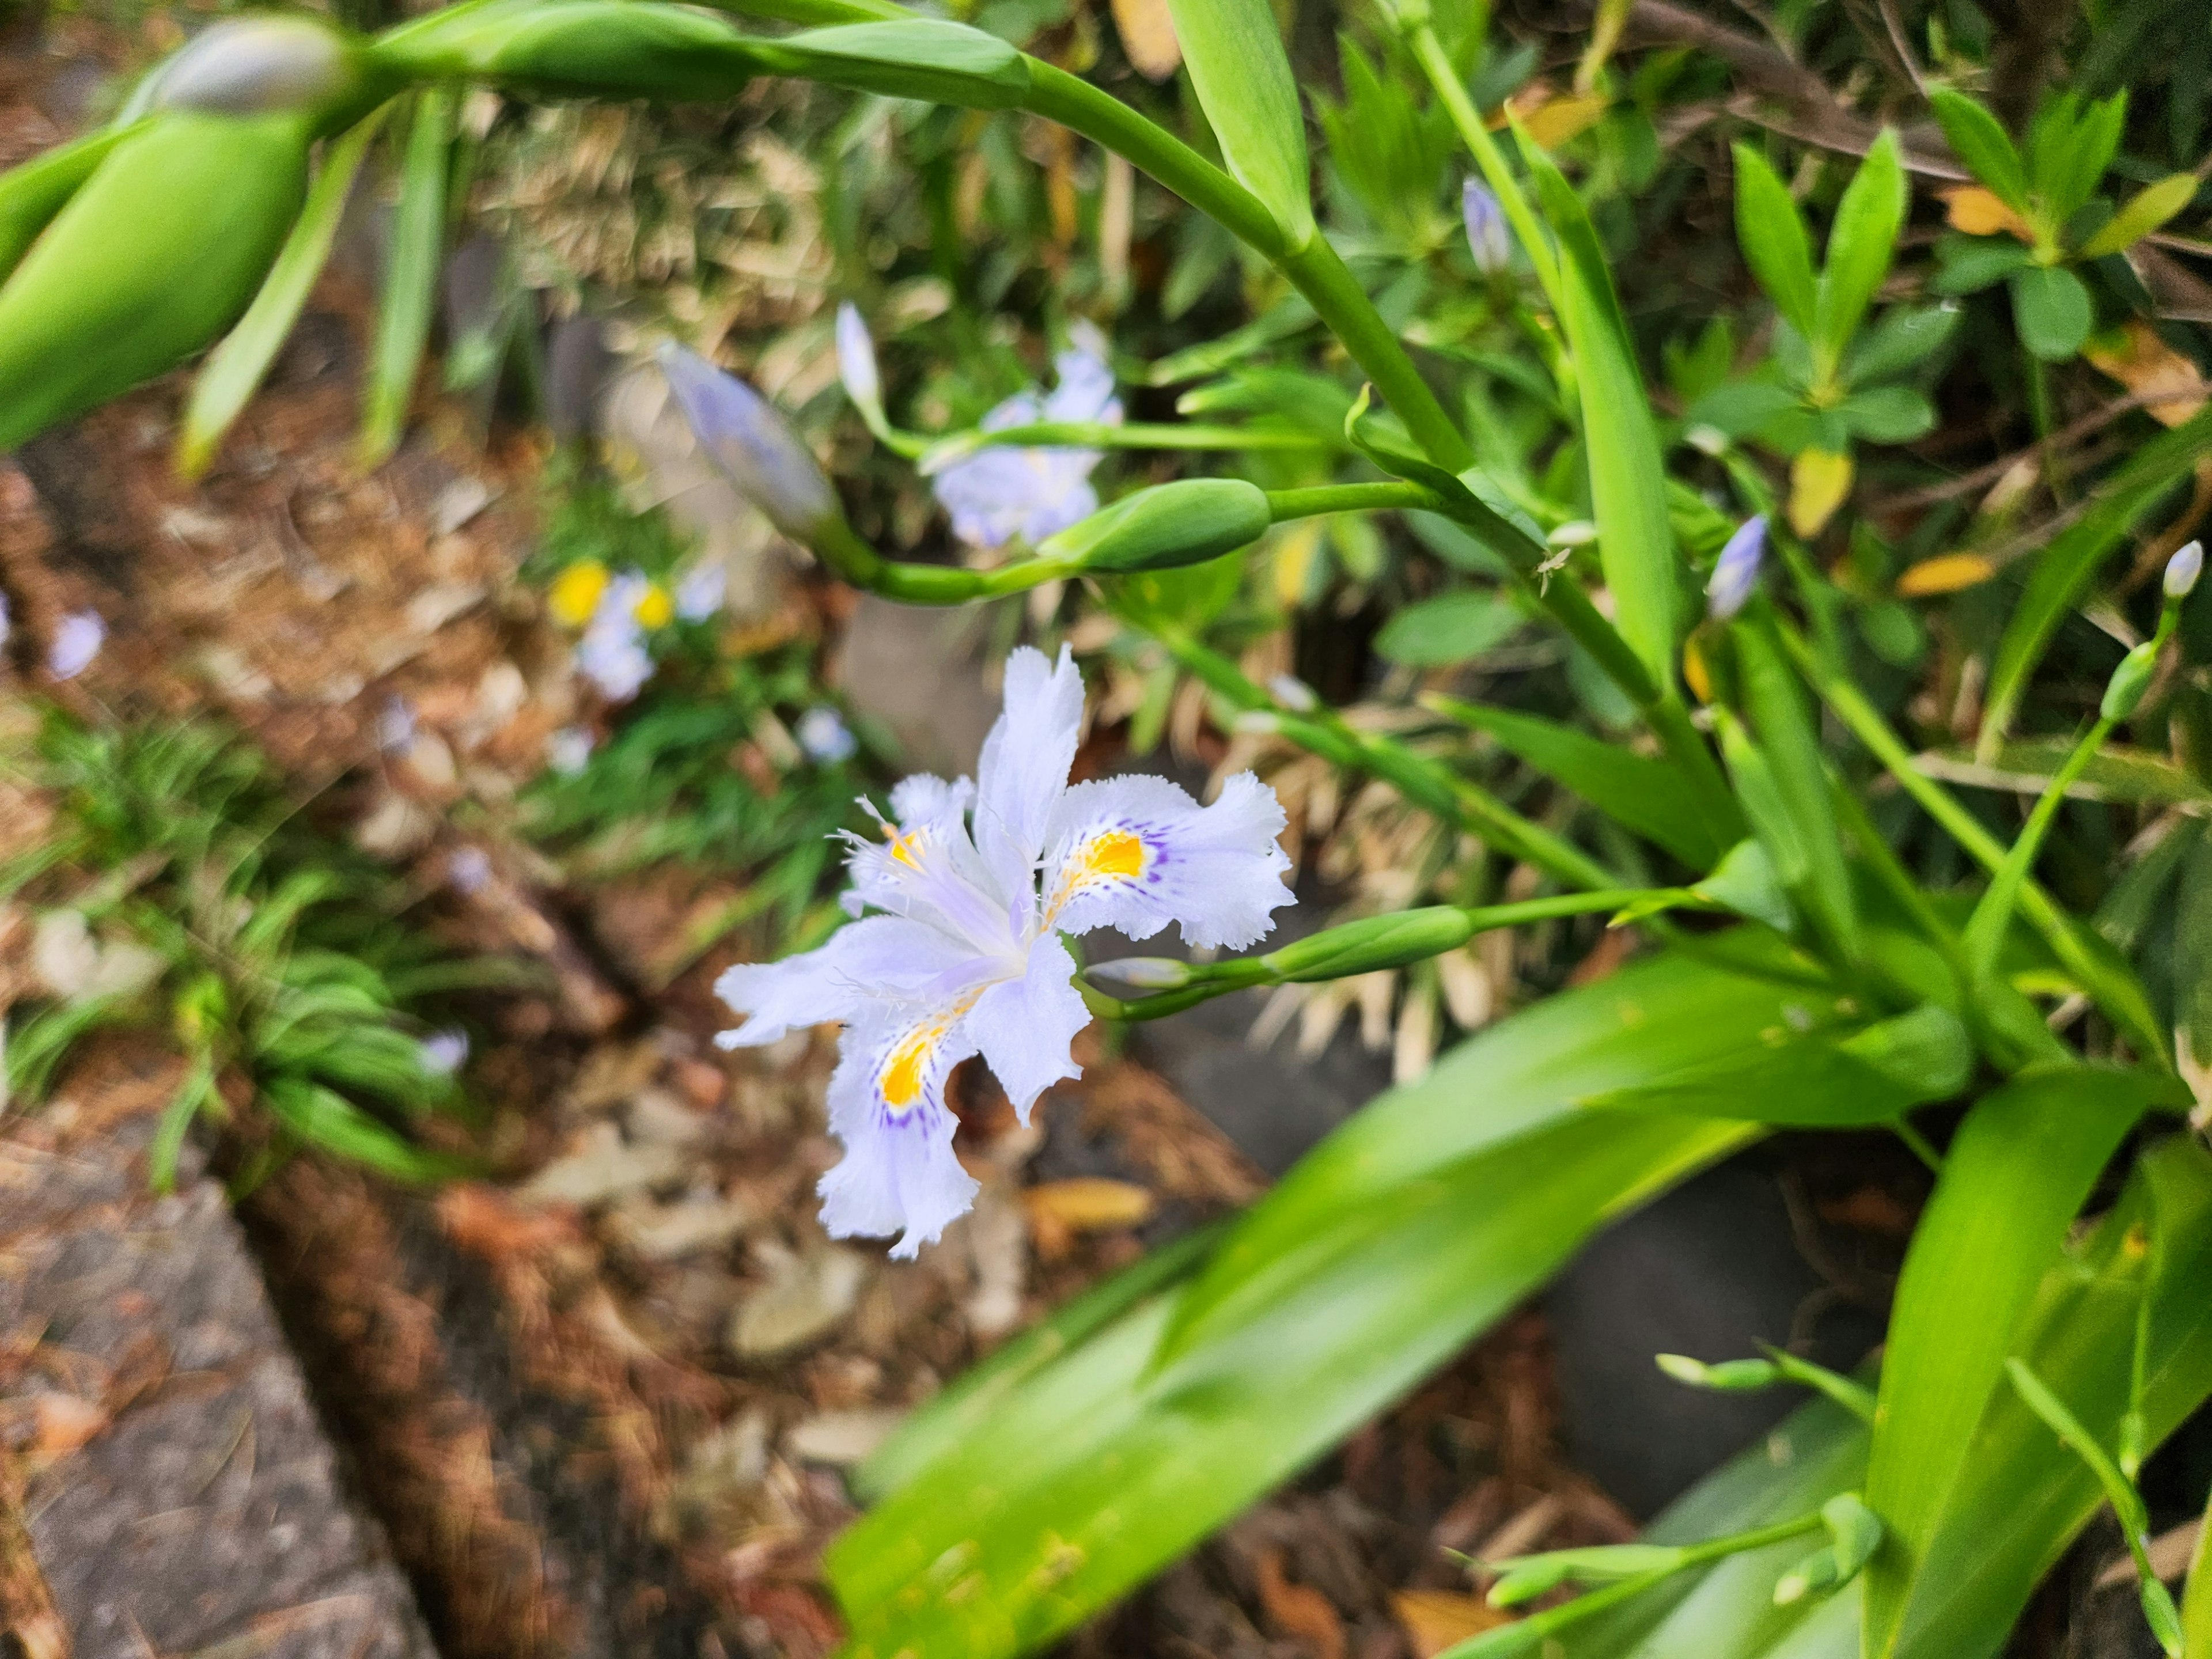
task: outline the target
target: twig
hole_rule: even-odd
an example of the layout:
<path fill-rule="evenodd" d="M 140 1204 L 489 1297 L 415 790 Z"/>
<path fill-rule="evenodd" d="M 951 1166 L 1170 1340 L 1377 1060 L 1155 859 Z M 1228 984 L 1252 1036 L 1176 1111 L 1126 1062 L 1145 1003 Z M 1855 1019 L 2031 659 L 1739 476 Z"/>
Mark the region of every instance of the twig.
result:
<path fill-rule="evenodd" d="M 2022 461 L 2076 446 L 2124 415 L 2154 406 L 2186 401 L 2186 397 L 2170 389 L 2154 392 L 2132 394 L 2100 407 L 2052 434 L 2048 442 L 2032 445 L 1943 483 L 1881 499 L 1875 505 L 1874 513 L 1881 515 L 1930 506 L 1991 486 Z"/>

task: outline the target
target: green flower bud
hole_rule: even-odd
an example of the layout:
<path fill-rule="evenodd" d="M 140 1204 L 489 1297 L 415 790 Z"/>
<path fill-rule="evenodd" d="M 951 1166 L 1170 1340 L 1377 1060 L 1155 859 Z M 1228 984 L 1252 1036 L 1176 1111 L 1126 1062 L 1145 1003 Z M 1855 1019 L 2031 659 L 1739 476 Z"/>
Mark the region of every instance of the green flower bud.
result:
<path fill-rule="evenodd" d="M 310 124 L 297 113 L 235 118 L 177 109 L 159 113 L 118 141 L 0 289 L 0 450 L 5 450 L 176 366 L 217 337 L 251 302 L 300 210 L 307 185 Z"/>
<path fill-rule="evenodd" d="M 1328 929 L 1271 953 L 1261 959 L 1270 971 L 1291 982 L 1329 980 L 1409 965 L 1457 947 L 1473 935 L 1473 921 L 1465 911 L 1455 907 L 1431 907 L 1355 921 Z"/>
<path fill-rule="evenodd" d="M 356 94 L 363 79 L 362 53 L 355 41 L 328 26 L 304 15 L 264 15 L 228 19 L 210 25 L 150 77 L 143 92 L 149 109 L 191 109 L 241 115 L 289 111 L 320 112 L 345 102 Z"/>
<path fill-rule="evenodd" d="M 735 96 L 765 65 L 755 47 L 725 21 L 702 13 L 643 0 L 494 0 L 494 4 L 455 6 L 388 32 L 370 45 L 370 58 L 378 67 L 409 78 L 483 81 L 550 95 L 718 101 Z"/>
<path fill-rule="evenodd" d="M 2160 641 L 2152 641 L 2140 644 L 2129 652 L 2112 675 L 2100 703 L 2100 718 L 2116 723 L 2132 715 L 2143 699 L 2154 672 L 2160 654 Z"/>
<path fill-rule="evenodd" d="M 4 279 L 47 225 L 91 176 L 109 152 L 128 135 L 121 125 L 114 125 L 49 151 L 0 174 L 0 279 Z"/>
<path fill-rule="evenodd" d="M 1884 1530 L 1881 1521 L 1856 1492 L 1846 1492 L 1832 1498 L 1822 1506 L 1821 1516 L 1831 1536 L 1840 1576 L 1846 1581 L 1862 1570 L 1880 1546 Z"/>
<path fill-rule="evenodd" d="M 1272 521 L 1265 494 L 1255 486 L 1240 480 L 1205 479 L 1181 481 L 1144 489 L 1119 500 L 1039 544 L 1038 556 L 1060 563 L 1073 574 L 1126 573 L 1171 568 L 1213 559 L 1250 544 L 1263 534 Z"/>
<path fill-rule="evenodd" d="M 1708 1364 L 1681 1354 L 1662 1353 L 1656 1356 L 1655 1364 L 1665 1375 L 1685 1384 L 1723 1392 L 1750 1392 L 1774 1386 L 1780 1379 L 1779 1369 L 1770 1360 L 1749 1358 Z"/>
<path fill-rule="evenodd" d="M 1842 1582 L 1844 1577 L 1833 1547 L 1825 1546 L 1804 1557 L 1776 1582 L 1771 1596 L 1776 1606 L 1789 1606 L 1817 1591 L 1826 1590 Z"/>
<path fill-rule="evenodd" d="M 1613 1583 L 1653 1572 L 1675 1570 L 1685 1565 L 1685 1552 L 1678 1547 L 1643 1544 L 1630 1544 L 1560 1550 L 1493 1564 L 1503 1574 L 1486 1598 L 1492 1606 L 1504 1607 L 1530 1601 L 1565 1583 Z"/>

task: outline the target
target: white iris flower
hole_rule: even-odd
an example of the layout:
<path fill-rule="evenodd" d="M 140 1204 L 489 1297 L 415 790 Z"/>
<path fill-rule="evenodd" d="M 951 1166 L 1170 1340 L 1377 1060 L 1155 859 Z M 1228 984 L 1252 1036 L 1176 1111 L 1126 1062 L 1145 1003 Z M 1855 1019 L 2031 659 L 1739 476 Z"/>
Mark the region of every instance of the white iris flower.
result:
<path fill-rule="evenodd" d="M 1276 842 L 1286 819 L 1272 790 L 1249 772 L 1230 778 L 1210 807 L 1163 778 L 1137 775 L 1069 786 L 1083 708 L 1082 679 L 1065 647 L 1056 665 L 1025 647 L 1007 660 L 1005 709 L 983 745 L 977 783 L 916 775 L 896 787 L 884 845 L 853 838 L 847 909 L 858 917 L 821 948 L 773 964 L 732 967 L 714 988 L 747 1022 L 718 1039 L 726 1047 L 769 1044 L 792 1030 L 836 1020 L 846 1026 L 829 1093 L 830 1122 L 847 1152 L 820 1183 L 823 1224 L 834 1237 L 900 1235 L 892 1255 L 910 1257 L 969 1207 L 976 1188 L 951 1151 L 956 1122 L 943 1101 L 945 1079 L 957 1063 L 981 1053 L 1024 1121 L 1044 1088 L 1079 1074 L 1069 1046 L 1090 1017 L 1073 981 L 1076 963 L 1060 937 L 1107 927 L 1142 940 L 1174 921 L 1194 947 L 1243 947 L 1272 931 L 1272 911 L 1295 902 L 1281 877 L 1289 861 Z"/>
<path fill-rule="evenodd" d="M 1055 447 L 985 448 L 946 467 L 933 480 L 934 490 L 962 541 L 993 549 L 1016 539 L 1032 546 L 1097 511 L 1099 497 L 1088 479 L 1103 456 L 1098 449 Z M 1054 360 L 1059 382 L 1048 396 L 1023 392 L 998 404 L 979 423 L 985 431 L 1047 422 L 1120 424 L 1123 413 L 1103 352 L 1103 341 L 1093 331 Z"/>
<path fill-rule="evenodd" d="M 653 674 L 653 664 L 645 645 L 645 629 L 637 611 L 652 586 L 643 574 L 628 570 L 608 581 L 574 653 L 574 665 L 611 702 L 621 702 L 634 697 Z"/>

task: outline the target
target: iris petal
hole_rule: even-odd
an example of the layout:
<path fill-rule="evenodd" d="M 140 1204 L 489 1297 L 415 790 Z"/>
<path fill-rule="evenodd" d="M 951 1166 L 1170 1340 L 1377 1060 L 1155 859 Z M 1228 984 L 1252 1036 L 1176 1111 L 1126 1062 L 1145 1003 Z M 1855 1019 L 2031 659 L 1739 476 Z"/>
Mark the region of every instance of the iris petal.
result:
<path fill-rule="evenodd" d="M 1290 863 L 1277 842 L 1286 819 L 1271 789 L 1249 772 L 1228 779 L 1213 805 L 1203 807 L 1172 781 L 1135 775 L 1069 788 L 1055 817 L 1044 882 L 1047 925 L 1072 933 L 1109 926 L 1133 939 L 1146 939 L 1175 921 L 1187 943 L 1199 947 L 1242 947 L 1272 930 L 1272 911 L 1295 901 L 1280 877 Z"/>

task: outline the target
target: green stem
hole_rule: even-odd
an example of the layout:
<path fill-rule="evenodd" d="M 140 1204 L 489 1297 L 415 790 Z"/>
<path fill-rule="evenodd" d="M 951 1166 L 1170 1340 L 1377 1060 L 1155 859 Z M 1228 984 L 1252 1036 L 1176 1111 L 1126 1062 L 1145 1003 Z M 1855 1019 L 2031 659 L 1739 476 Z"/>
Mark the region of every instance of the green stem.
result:
<path fill-rule="evenodd" d="M 1821 1529 L 1824 1522 L 1818 1511 L 1795 1519 L 1684 1547 L 1672 1564 L 1609 1584 L 1530 1617 L 1467 1639 L 1443 1650 L 1436 1659 L 1485 1659 L 1486 1655 L 1530 1652 L 1549 1635 L 1628 1600 L 1685 1571 L 1734 1555 L 1750 1552 Z"/>
<path fill-rule="evenodd" d="M 1127 1022 L 1158 1018 L 1239 989 L 1293 983 L 1325 981 L 1376 969 L 1370 967 L 1299 966 L 1325 956 L 1338 935 L 1351 940 L 1366 930 L 1367 921 L 1357 921 L 1322 931 L 1273 952 L 1183 968 L 1190 981 L 1170 990 L 1103 1005 L 1109 1017 Z M 1621 909 L 1654 896 L 1656 890 L 1638 888 L 1573 893 L 1491 906 L 1465 907 L 1443 906 L 1401 914 L 1395 920 L 1410 921 L 1456 915 L 1463 927 L 1438 935 L 1419 954 L 1397 958 L 1383 965 L 1400 967 L 1455 949 L 1476 934 L 1538 921 Z"/>
<path fill-rule="evenodd" d="M 1562 311 L 1557 264 L 1540 223 L 1485 125 L 1457 71 L 1429 23 L 1424 19 L 1406 28 L 1405 36 L 1519 238 L 1555 315 Z"/>
<path fill-rule="evenodd" d="M 1386 738 L 1358 732 L 1329 710 L 1296 714 L 1276 710 L 1270 697 L 1222 655 L 1180 633 L 1161 630 L 1155 636 L 1183 665 L 1231 704 L 1246 712 L 1265 711 L 1280 733 L 1313 753 L 1388 781 L 1409 801 L 1445 822 L 1457 823 L 1505 854 L 1533 866 L 1572 888 L 1605 890 L 1620 885 L 1617 875 L 1557 835 L 1515 811 L 1486 790 Z"/>
<path fill-rule="evenodd" d="M 1079 447 L 1103 449 L 1267 450 L 1342 448 L 1342 439 L 1310 430 L 1216 424 L 1171 423 L 1040 422 L 993 429 L 963 432 L 928 442 L 920 457 L 921 471 L 932 474 L 976 451 L 1006 447 Z"/>
<path fill-rule="evenodd" d="M 1786 648 L 1814 691 L 1906 792 L 1960 847 L 1993 874 L 2002 866 L 2008 849 L 1935 780 L 1917 770 L 1909 749 L 1850 678 L 1822 665 L 1800 633 L 1785 624 L 1778 629 Z M 2119 980 L 2089 951 L 2063 909 L 2030 878 L 2023 877 L 2017 893 L 2018 909 L 2045 939 L 2059 963 L 2126 1033 L 2142 1053 L 2170 1068 L 2165 1038 L 2138 990 Z"/>
<path fill-rule="evenodd" d="M 2115 720 L 2101 717 L 2089 728 L 2049 781 L 1969 920 L 1964 938 L 1969 969 L 1977 981 L 1996 971 L 2004 937 L 2021 891 L 2069 788 L 2076 781 L 2116 726 Z"/>
<path fill-rule="evenodd" d="M 1361 287 L 1328 240 L 1317 232 L 1303 246 L 1277 258 L 1275 262 L 1334 331 L 1431 461 L 1455 473 L 1475 464 L 1475 453 Z"/>
<path fill-rule="evenodd" d="M 1339 484 L 1267 492 L 1272 519 L 1276 522 L 1340 512 L 1401 509 L 1435 509 L 1440 500 L 1433 492 L 1417 483 L 1393 482 Z"/>

